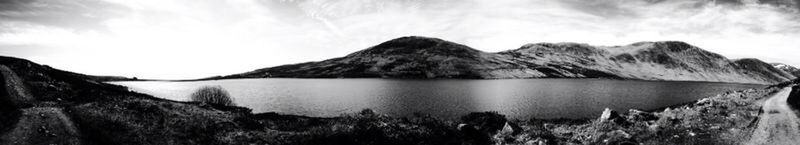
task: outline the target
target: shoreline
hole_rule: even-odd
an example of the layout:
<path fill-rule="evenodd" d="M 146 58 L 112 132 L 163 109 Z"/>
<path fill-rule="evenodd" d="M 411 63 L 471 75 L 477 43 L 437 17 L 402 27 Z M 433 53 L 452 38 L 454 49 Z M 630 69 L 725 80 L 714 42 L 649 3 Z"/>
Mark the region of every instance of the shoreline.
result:
<path fill-rule="evenodd" d="M 745 82 L 726 82 L 712 81 L 690 80 L 658 80 L 636 79 L 632 79 L 624 78 L 620 79 L 612 78 L 571 78 L 567 77 L 559 78 L 554 77 L 546 78 L 493 78 L 485 79 L 463 78 L 392 78 L 370 77 L 341 78 L 329 77 L 268 77 L 260 78 L 254 77 L 250 78 L 244 77 L 239 78 L 233 78 L 211 79 L 205 79 L 207 78 L 199 79 L 173 80 L 161 79 L 148 79 L 126 80 L 117 80 L 103 81 L 104 83 L 107 82 L 191 82 L 214 81 L 242 80 L 255 79 L 315 79 L 330 80 L 353 79 L 370 79 L 393 80 L 420 80 L 425 81 L 448 80 L 480 81 L 483 80 L 489 81 L 494 80 L 541 80 L 558 79 L 581 80 L 601 80 L 624 81 L 658 82 L 675 82 L 698 83 L 722 83 L 726 84 L 749 85 L 769 86 L 774 84 L 743 83 Z"/>
<path fill-rule="evenodd" d="M 689 104 L 696 102 L 704 98 L 708 98 L 725 92 L 742 90 L 748 88 L 765 88 L 768 86 L 760 85 L 744 85 L 748 87 L 736 88 L 723 88 L 713 92 L 702 93 L 695 95 L 684 95 L 687 96 L 693 96 L 680 101 L 675 104 L 663 104 L 664 106 L 657 104 L 650 104 L 656 107 L 642 106 L 634 106 L 629 109 L 636 109 L 644 111 L 655 111 L 667 108 Z M 578 115 L 560 116 L 536 116 L 524 113 L 518 114 L 512 112 L 508 113 L 516 117 L 510 117 L 511 119 L 526 120 L 532 117 L 536 118 L 555 119 L 580 119 L 595 118 L 601 113 L 603 108 L 592 107 L 592 109 L 587 111 Z M 346 113 L 357 112 L 361 110 L 354 110 L 356 107 L 351 108 L 346 111 L 338 111 L 331 113 L 326 112 L 318 113 L 303 113 L 295 114 L 290 111 L 282 112 L 271 112 L 268 110 L 259 109 L 256 105 L 253 113 L 276 113 L 288 115 L 302 115 L 312 117 L 336 117 Z M 484 112 L 493 110 L 470 110 L 466 111 L 457 111 L 451 115 L 441 115 L 441 112 L 434 112 L 430 115 L 438 116 L 445 119 L 456 119 L 461 116 L 474 112 Z M 678 81 L 663 82 L 655 81 L 621 80 L 591 79 L 593 80 L 572 79 L 568 79 L 569 82 L 619 81 L 628 82 L 628 81 L 646 83 L 660 83 L 671 84 Z M 399 117 L 411 116 L 413 113 L 409 111 L 403 112 L 382 112 L 380 107 L 374 108 L 364 107 L 360 109 L 372 109 L 385 114 L 390 114 L 390 116 Z M 219 84 L 238 83 L 246 83 L 252 80 L 257 81 L 269 79 L 240 79 L 236 80 L 218 80 L 221 81 L 235 81 L 233 82 L 219 82 Z M 188 101 L 186 100 L 180 100 L 183 93 L 174 93 L 164 98 L 180 99 L 174 101 Z M 474 81 L 472 80 L 467 80 L 451 79 L 443 82 L 448 83 L 457 83 L 463 81 Z M 138 88 L 140 89 L 132 89 L 132 91 L 152 92 L 147 89 Z M 117 85 L 126 86 L 125 82 L 108 82 Z M 724 84 L 734 86 L 739 86 L 744 84 L 716 83 L 714 84 Z M 138 82 L 130 82 L 129 86 L 136 88 Z M 388 81 L 393 82 L 393 79 L 375 79 L 379 81 Z M 413 81 L 441 81 L 439 80 L 410 80 Z M 702 82 L 689 82 L 699 85 L 706 84 Z M 257 95 L 245 95 L 245 97 L 260 97 Z M 155 95 L 168 93 L 155 91 Z M 172 85 L 183 85 L 180 81 Z M 473 80 L 476 81 L 497 81 L 495 80 Z M 396 81 L 408 81 L 403 78 Z M 248 107 L 247 102 L 241 107 Z M 341 79 L 328 79 L 334 81 L 338 81 Z M 177 92 L 186 92 L 189 90 L 181 90 Z M 417 112 L 415 113 L 430 114 L 425 112 Z M 373 80 L 371 79 L 355 79 L 358 80 Z M 144 82 L 140 84 L 149 84 L 150 82 Z M 164 82 L 166 84 L 171 84 L 174 82 Z M 213 81 L 205 83 L 218 83 Z M 554 80 L 565 80 L 563 79 L 551 79 Z M 153 83 L 162 83 L 162 82 L 151 82 Z M 194 83 L 185 83 L 188 84 L 196 84 Z M 616 108 L 619 109 L 627 109 L 625 108 Z M 249 107 L 253 107 L 252 103 Z M 528 81 L 526 80 L 518 80 L 521 81 Z M 185 88 L 192 88 L 190 87 L 182 87 Z M 321 116 L 314 116 L 315 114 Z M 681 81 L 679 84 L 683 84 Z"/>
<path fill-rule="evenodd" d="M 201 103 L 172 101 L 130 91 L 125 87 L 88 80 L 85 76 L 42 66 L 28 61 L 11 59 L 3 64 L 18 75 L 20 81 L 12 86 L 24 85 L 30 92 L 30 96 L 39 103 L 51 107 L 63 108 L 63 118 L 70 120 L 66 125 L 48 124 L 52 129 L 78 133 L 71 135 L 78 137 L 83 144 L 276 144 L 312 144 L 316 145 L 335 144 L 381 144 L 385 145 L 426 144 L 434 145 L 481 144 L 664 144 L 734 144 L 748 141 L 755 127 L 753 123 L 761 113 L 761 102 L 777 90 L 797 84 L 797 82 L 776 86 L 725 93 L 682 106 L 652 112 L 632 110 L 604 110 L 599 118 L 578 120 L 570 119 L 509 119 L 501 114 L 490 112 L 470 113 L 458 119 L 443 119 L 422 114 L 409 117 L 396 117 L 379 114 L 369 110 L 328 118 L 262 113 L 254 113 L 248 108 Z M 27 127 L 19 127 L 20 134 L 9 134 L 9 130 L 1 130 L 0 135 L 7 135 L 11 138 L 27 137 L 26 132 L 34 131 Z M 41 118 L 30 116 L 22 122 L 46 121 Z M 16 109 L 0 109 L 0 114 L 14 113 Z M 53 138 L 42 138 L 41 142 L 59 142 Z M 76 131 L 58 126 L 75 126 Z M 33 122 L 33 126 L 41 125 Z"/>

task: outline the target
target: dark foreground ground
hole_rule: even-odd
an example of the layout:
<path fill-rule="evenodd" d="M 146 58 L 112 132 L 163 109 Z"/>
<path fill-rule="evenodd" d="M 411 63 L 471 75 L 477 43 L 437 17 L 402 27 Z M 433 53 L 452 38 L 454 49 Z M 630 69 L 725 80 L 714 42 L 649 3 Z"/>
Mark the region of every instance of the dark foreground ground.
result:
<path fill-rule="evenodd" d="M 4 75 L 0 96 L 0 143 L 34 140 L 28 144 L 44 144 L 55 142 L 66 144 L 270 144 L 311 144 L 315 145 L 336 144 L 356 145 L 361 144 L 391 145 L 424 144 L 438 145 L 457 144 L 742 144 L 749 141 L 758 123 L 761 107 L 766 98 L 792 84 L 767 88 L 730 92 L 691 103 L 668 108 L 648 111 L 628 110 L 604 110 L 601 118 L 571 120 L 565 119 L 549 119 L 508 120 L 501 114 L 489 112 L 473 113 L 456 120 L 444 120 L 420 114 L 412 117 L 393 117 L 367 110 L 331 118 L 319 118 L 268 113 L 254 114 L 246 108 L 190 102 L 175 102 L 129 91 L 123 87 L 101 83 L 89 76 L 62 71 L 19 59 L 0 57 L 0 64 L 6 67 L 18 77 L 12 79 Z M 29 97 L 20 102 L 19 92 L 27 92 Z"/>

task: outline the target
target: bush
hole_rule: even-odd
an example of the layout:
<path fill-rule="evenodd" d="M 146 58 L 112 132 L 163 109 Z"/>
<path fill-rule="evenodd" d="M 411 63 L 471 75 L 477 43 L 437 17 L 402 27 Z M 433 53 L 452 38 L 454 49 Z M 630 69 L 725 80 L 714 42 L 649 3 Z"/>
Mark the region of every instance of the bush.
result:
<path fill-rule="evenodd" d="M 201 102 L 212 104 L 231 106 L 234 106 L 233 100 L 230 96 L 228 92 L 221 87 L 217 86 L 204 86 L 199 89 L 193 93 L 192 93 L 190 98 L 192 101 Z"/>

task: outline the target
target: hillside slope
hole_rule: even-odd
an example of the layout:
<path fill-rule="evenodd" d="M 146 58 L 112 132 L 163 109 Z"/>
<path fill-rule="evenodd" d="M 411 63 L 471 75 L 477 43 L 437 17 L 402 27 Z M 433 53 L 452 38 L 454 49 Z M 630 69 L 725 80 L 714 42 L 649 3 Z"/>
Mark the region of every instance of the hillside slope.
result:
<path fill-rule="evenodd" d="M 756 59 L 750 59 L 730 60 L 718 54 L 707 51 L 683 42 L 671 41 L 663 41 L 661 42 L 641 42 L 623 46 L 600 47 L 574 43 L 545 43 L 529 44 L 515 50 L 505 51 L 497 54 L 514 56 L 519 62 L 555 66 L 570 66 L 583 69 L 600 71 L 630 79 L 655 80 L 690 81 L 734 82 L 745 83 L 772 83 L 783 82 L 796 78 L 779 70 L 772 68 L 766 63 Z"/>
<path fill-rule="evenodd" d="M 354 145 L 365 144 L 398 145 L 412 144 L 427 145 L 458 144 L 474 144 L 474 137 L 465 137 L 457 132 L 455 122 L 441 120 L 427 116 L 408 118 L 393 118 L 368 111 L 331 118 L 320 118 L 270 113 L 252 114 L 250 109 L 233 106 L 226 106 L 196 102 L 176 102 L 130 91 L 123 87 L 90 80 L 86 75 L 59 70 L 22 59 L 0 56 L 0 95 L 0 144 L 51 144 L 104 145 L 108 144 L 121 145 L 159 144 L 184 145 L 209 144 L 229 145 L 252 144 L 289 145 L 307 144 L 311 145 L 340 144 Z"/>
<path fill-rule="evenodd" d="M 188 102 L 177 102 L 155 98 L 151 96 L 128 91 L 125 87 L 99 82 L 92 76 L 63 71 L 22 59 L 0 56 L 0 67 L 2 71 L 0 93 L 0 144 L 48 144 L 52 143 L 65 144 L 224 144 L 239 144 L 222 138 L 234 136 L 229 134 L 261 128 L 251 128 L 241 127 L 248 123 L 245 119 L 251 115 L 249 109 L 229 106 L 218 106 Z M 17 97 L 20 93 L 27 97 Z"/>
<path fill-rule="evenodd" d="M 322 78 L 382 77 L 387 78 L 523 78 L 542 77 L 546 75 L 495 54 L 483 52 L 466 46 L 434 38 L 414 37 L 404 37 L 382 43 L 373 47 L 350 54 L 346 56 L 322 61 L 296 64 L 261 69 L 246 73 L 228 76 L 223 78 L 281 77 Z"/>
<path fill-rule="evenodd" d="M 772 67 L 768 64 L 756 59 L 731 60 L 721 55 L 707 51 L 683 42 L 670 41 L 656 42 L 641 42 L 623 46 L 594 46 L 576 43 L 545 43 L 527 44 L 518 49 L 492 53 L 483 52 L 463 45 L 439 39 L 415 36 L 409 36 L 391 40 L 346 56 L 317 62 L 311 62 L 266 68 L 244 73 L 207 79 L 250 78 L 285 77 L 292 78 L 454 78 L 487 79 L 536 78 L 603 78 L 622 79 L 724 82 L 768 84 L 784 82 L 797 77 Z"/>

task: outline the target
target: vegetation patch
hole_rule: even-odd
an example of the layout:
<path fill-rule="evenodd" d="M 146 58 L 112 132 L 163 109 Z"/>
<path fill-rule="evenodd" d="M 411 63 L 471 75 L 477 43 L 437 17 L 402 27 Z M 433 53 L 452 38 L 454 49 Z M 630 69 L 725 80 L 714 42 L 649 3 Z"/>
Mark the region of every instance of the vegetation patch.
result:
<path fill-rule="evenodd" d="M 235 105 L 230 95 L 226 90 L 219 86 L 204 86 L 199 89 L 190 95 L 190 98 L 192 101 L 213 104 L 230 106 L 234 106 Z"/>

